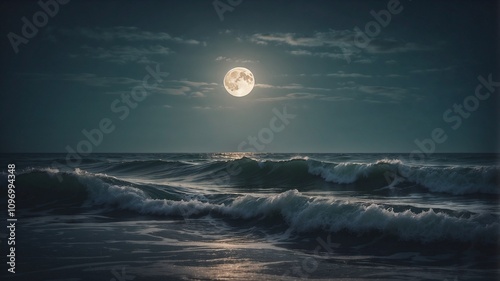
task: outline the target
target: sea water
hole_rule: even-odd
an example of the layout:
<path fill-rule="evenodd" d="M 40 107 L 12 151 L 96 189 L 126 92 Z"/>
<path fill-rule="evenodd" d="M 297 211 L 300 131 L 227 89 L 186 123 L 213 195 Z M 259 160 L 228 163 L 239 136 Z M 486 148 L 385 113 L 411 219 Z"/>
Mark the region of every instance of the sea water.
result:
<path fill-rule="evenodd" d="M 15 274 L 8 272 L 6 262 L 1 275 L 13 280 L 288 280 L 372 279 L 393 280 L 492 280 L 500 278 L 499 225 L 500 166 L 497 154 L 434 154 L 415 162 L 403 154 L 281 154 L 259 153 L 204 153 L 200 154 L 93 154 L 76 163 L 67 161 L 64 154 L 2 154 L 1 159 L 1 211 L 7 215 L 8 164 L 15 163 L 16 241 Z M 4 257 L 9 254 L 8 233 L 4 232 L 1 238 Z"/>

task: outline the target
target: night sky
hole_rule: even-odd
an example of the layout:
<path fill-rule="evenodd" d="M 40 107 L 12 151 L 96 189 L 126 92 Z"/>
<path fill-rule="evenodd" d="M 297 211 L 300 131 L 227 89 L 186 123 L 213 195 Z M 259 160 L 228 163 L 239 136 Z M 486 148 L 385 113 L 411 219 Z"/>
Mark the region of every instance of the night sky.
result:
<path fill-rule="evenodd" d="M 229 152 L 235 151 L 356 153 L 361 152 L 409 152 L 416 149 L 440 152 L 499 152 L 500 66 L 499 1 L 283 1 L 228 0 L 170 1 L 111 1 L 44 0 L 36 1 L 1 1 L 1 74 L 0 92 L 1 152 L 63 152 L 80 147 L 95 152 Z M 222 81 L 227 71 L 238 66 L 248 68 L 255 76 L 256 86 L 248 96 L 238 98 L 228 95 Z M 271 119 L 281 129 L 271 128 Z M 259 145 L 249 145 L 254 136 Z"/>

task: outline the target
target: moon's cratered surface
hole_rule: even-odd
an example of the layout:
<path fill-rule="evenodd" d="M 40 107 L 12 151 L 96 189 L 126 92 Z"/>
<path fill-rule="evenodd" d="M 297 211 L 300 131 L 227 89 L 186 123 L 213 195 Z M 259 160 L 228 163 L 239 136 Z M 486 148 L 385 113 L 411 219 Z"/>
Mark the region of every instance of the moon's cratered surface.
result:
<path fill-rule="evenodd" d="M 224 78 L 224 86 L 228 92 L 230 94 L 236 97 L 242 97 L 248 95 L 252 90 L 255 84 L 255 80 L 253 75 L 251 71 L 246 68 L 242 67 L 237 67 L 228 71 Z"/>

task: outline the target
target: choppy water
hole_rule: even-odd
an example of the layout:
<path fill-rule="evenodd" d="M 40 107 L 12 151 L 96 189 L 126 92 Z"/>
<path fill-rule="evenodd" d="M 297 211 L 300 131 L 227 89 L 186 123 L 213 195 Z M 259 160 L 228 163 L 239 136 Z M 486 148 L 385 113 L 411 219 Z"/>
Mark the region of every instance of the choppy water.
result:
<path fill-rule="evenodd" d="M 122 275 L 135 280 L 188 280 L 193 279 L 252 280 L 308 278 L 313 279 L 353 278 L 362 279 L 435 279 L 439 280 L 492 279 L 499 278 L 499 223 L 500 165 L 496 154 L 435 154 L 418 163 L 409 161 L 407 156 L 394 154 L 260 154 L 214 153 L 210 154 L 94 154 L 84 159 L 77 165 L 68 165 L 64 154 L 3 154 L 1 161 L 2 208 L 6 211 L 7 163 L 16 163 L 16 198 L 18 222 L 18 273 L 14 276 L 20 280 L 46 280 L 47 275 L 57 280 L 89 280 L 101 275 L 97 280 L 120 280 Z"/>

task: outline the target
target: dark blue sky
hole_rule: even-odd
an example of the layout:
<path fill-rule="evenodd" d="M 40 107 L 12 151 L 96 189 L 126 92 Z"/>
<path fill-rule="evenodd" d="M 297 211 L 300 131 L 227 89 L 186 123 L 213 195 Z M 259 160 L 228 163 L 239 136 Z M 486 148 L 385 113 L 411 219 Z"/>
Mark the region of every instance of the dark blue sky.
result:
<path fill-rule="evenodd" d="M 218 6 L 238 4 L 221 14 L 216 11 L 212 1 L 69 1 L 41 0 L 50 4 L 47 12 L 35 1 L 1 1 L 2 56 L 0 93 L 1 152 L 64 152 L 89 149 L 93 152 L 205 152 L 249 150 L 276 152 L 410 152 L 417 149 L 441 152 L 498 152 L 499 134 L 499 14 L 498 1 L 283 1 L 220 0 Z M 229 96 L 221 82 L 227 71 L 238 65 L 252 70 L 257 84 L 248 96 L 240 98 Z M 284 121 L 275 112 L 296 116 Z M 269 122 L 274 118 L 280 130 L 274 130 Z M 146 75 L 150 78 L 147 87 L 142 86 Z M 258 144 L 250 145 L 254 135 Z M 37 32 L 25 26 L 33 24 Z"/>

